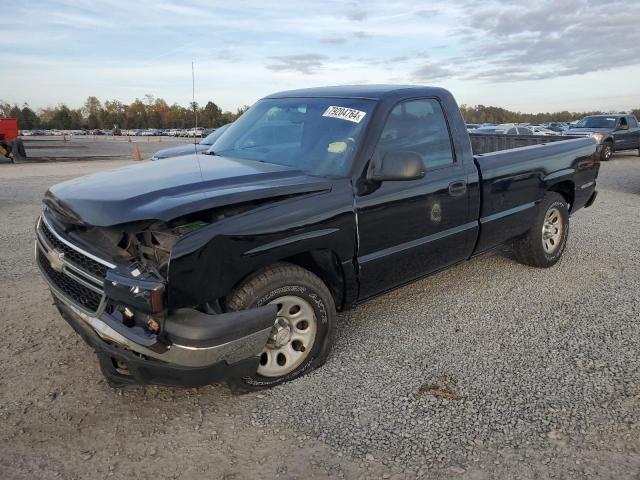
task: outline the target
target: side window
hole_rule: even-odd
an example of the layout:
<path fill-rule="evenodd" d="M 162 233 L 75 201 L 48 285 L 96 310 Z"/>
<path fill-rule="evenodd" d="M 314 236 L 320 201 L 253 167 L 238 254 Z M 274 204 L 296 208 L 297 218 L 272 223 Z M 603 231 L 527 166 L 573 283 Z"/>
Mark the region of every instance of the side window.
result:
<path fill-rule="evenodd" d="M 635 117 L 631 116 L 629 117 L 628 118 L 628 123 L 631 129 L 632 128 L 636 128 L 638 127 L 638 123 Z"/>
<path fill-rule="evenodd" d="M 518 133 L 521 135 L 530 135 L 531 133 L 531 132 L 528 128 L 524 127 L 519 127 L 518 129 Z"/>
<path fill-rule="evenodd" d="M 409 100 L 397 105 L 392 111 L 387 120 L 376 149 L 376 155 L 383 156 L 388 152 L 398 150 L 415 152 L 421 156 L 426 168 L 432 168 L 453 164 L 453 154 L 450 140 L 450 136 L 442 109 L 438 101 L 433 99 Z"/>
<path fill-rule="evenodd" d="M 621 117 L 619 121 L 619 126 L 622 127 L 627 126 L 627 122 L 626 118 L 622 117 Z"/>
<path fill-rule="evenodd" d="M 516 135 L 517 133 L 517 132 L 516 128 L 511 128 L 505 132 L 505 134 L 510 135 Z"/>

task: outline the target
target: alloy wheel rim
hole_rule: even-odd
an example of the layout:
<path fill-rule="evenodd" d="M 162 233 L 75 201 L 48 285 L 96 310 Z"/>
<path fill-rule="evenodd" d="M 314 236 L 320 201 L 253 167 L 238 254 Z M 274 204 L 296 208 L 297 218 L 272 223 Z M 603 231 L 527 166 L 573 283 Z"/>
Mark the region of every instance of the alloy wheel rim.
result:
<path fill-rule="evenodd" d="M 296 296 L 283 296 L 270 301 L 269 304 L 275 304 L 278 308 L 276 320 L 270 334 L 268 342 L 261 354 L 257 374 L 267 377 L 277 377 L 288 374 L 300 366 L 310 353 L 313 347 L 317 332 L 317 321 L 314 309 L 308 301 Z"/>
<path fill-rule="evenodd" d="M 559 247 L 561 242 L 563 231 L 562 217 L 559 209 L 553 207 L 548 210 L 545 216 L 542 228 L 542 239 L 543 247 L 546 253 L 554 253 Z"/>

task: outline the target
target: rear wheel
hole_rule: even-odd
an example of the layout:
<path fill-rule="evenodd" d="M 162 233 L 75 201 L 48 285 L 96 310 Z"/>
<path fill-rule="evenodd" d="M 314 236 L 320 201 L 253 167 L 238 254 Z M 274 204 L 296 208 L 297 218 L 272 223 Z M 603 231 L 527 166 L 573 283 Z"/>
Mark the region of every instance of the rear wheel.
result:
<path fill-rule="evenodd" d="M 569 230 L 569 217 L 568 204 L 561 195 L 555 192 L 547 192 L 539 205 L 539 211 L 529 231 L 521 238 L 515 241 L 515 249 L 518 260 L 522 263 L 539 268 L 548 268 L 555 264 L 561 257 L 565 249 Z"/>
<path fill-rule="evenodd" d="M 322 280 L 314 274 L 298 266 L 287 263 L 279 263 L 253 275 L 243 282 L 227 299 L 227 309 L 232 310 L 241 310 L 271 304 L 277 305 L 277 317 L 266 345 L 261 355 L 257 371 L 254 375 L 230 381 L 231 388 L 242 391 L 249 391 L 270 387 L 296 378 L 324 364 L 329 353 L 335 328 L 336 309 L 333 299 L 328 289 Z"/>
<path fill-rule="evenodd" d="M 601 161 L 606 161 L 610 160 L 613 154 L 613 143 L 609 140 L 608 140 L 604 142 L 601 152 Z"/>

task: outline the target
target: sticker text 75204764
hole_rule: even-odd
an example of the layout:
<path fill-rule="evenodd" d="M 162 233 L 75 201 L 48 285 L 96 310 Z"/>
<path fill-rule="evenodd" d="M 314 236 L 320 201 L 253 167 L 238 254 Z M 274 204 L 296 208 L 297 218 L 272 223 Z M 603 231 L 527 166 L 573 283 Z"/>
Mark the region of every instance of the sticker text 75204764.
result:
<path fill-rule="evenodd" d="M 360 123 L 365 116 L 366 112 L 358 110 L 345 107 L 335 106 L 329 106 L 323 114 L 323 118 L 324 117 L 336 118 L 349 121 L 356 123 Z"/>

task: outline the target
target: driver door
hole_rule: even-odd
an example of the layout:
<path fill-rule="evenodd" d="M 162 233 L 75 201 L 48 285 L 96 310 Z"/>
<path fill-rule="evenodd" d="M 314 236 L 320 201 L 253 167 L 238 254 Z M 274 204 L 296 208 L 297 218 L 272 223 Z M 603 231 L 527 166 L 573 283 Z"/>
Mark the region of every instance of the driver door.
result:
<path fill-rule="evenodd" d="M 406 151 L 417 153 L 423 158 L 426 174 L 420 179 L 374 183 L 356 196 L 358 243 L 358 257 L 361 299 L 369 297 L 467 258 L 471 254 L 477 231 L 477 223 L 470 215 L 466 166 L 456 160 L 446 120 L 442 108 L 436 99 L 418 99 L 403 102 L 394 107 L 387 120 L 374 154 L 374 159 L 383 158 L 387 152 Z"/>
<path fill-rule="evenodd" d="M 614 151 L 618 151 L 630 148 L 632 148 L 632 135 L 630 131 L 629 126 L 625 117 L 620 117 L 617 122 L 615 129 L 613 133 L 614 143 Z"/>

